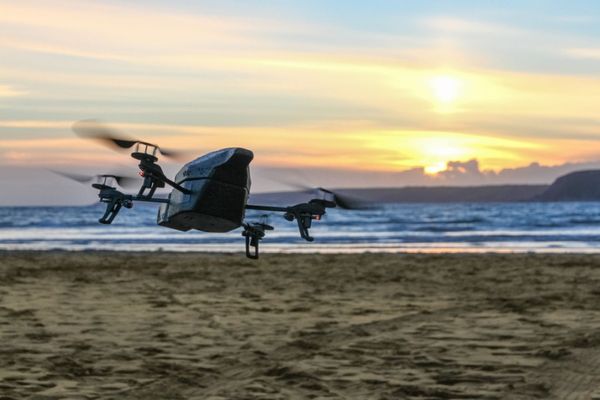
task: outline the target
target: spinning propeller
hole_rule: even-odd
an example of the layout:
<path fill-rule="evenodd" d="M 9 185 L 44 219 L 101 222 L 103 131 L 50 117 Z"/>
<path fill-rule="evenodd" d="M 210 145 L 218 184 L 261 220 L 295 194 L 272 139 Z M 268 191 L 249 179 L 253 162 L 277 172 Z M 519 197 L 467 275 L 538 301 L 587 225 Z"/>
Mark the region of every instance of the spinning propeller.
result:
<path fill-rule="evenodd" d="M 141 182 L 138 177 L 130 176 L 124 176 L 112 174 L 92 175 L 74 174 L 55 170 L 51 170 L 51 172 L 77 182 L 84 184 L 92 182 L 96 184 L 103 184 L 109 186 L 111 180 L 115 182 L 118 185 L 124 188 L 134 187 L 138 187 Z"/>
<path fill-rule="evenodd" d="M 137 178 L 128 176 L 122 176 L 110 174 L 105 174 L 92 176 L 68 173 L 60 171 L 50 170 L 57 174 L 80 183 L 85 183 L 94 182 L 91 186 L 99 191 L 100 202 L 107 204 L 106 210 L 104 214 L 98 221 L 103 224 L 110 224 L 114 219 L 122 207 L 128 208 L 132 208 L 133 204 L 131 195 L 125 194 L 116 189 L 116 185 L 123 187 L 130 187 L 141 181 Z"/>
<path fill-rule="evenodd" d="M 180 183 L 175 182 L 167 177 L 158 163 L 158 157 L 162 156 L 177 160 L 187 159 L 191 154 L 182 151 L 168 150 L 155 144 L 134 138 L 95 120 L 82 120 L 74 124 L 72 129 L 79 137 L 96 140 L 116 150 L 129 150 L 133 158 L 137 160 L 142 179 L 120 174 L 106 174 L 91 176 L 59 171 L 52 172 L 81 183 L 93 182 L 92 186 L 99 191 L 98 195 L 101 202 L 106 204 L 106 211 L 98 222 L 109 225 L 122 208 L 131 208 L 134 201 L 139 201 L 165 204 L 159 212 L 158 224 L 182 231 L 194 229 L 210 232 L 225 232 L 242 226 L 246 244 L 246 255 L 251 258 L 259 258 L 259 244 L 267 232 L 274 229 L 263 216 L 259 221 L 244 221 L 244 210 L 253 210 L 282 213 L 285 220 L 296 222 L 301 239 L 311 242 L 315 239 L 309 234 L 313 221 L 320 221 L 329 208 L 337 207 L 349 210 L 371 208 L 367 203 L 351 196 L 320 187 L 315 188 L 294 183 L 284 183 L 290 186 L 301 189 L 304 193 L 317 193 L 311 200 L 290 206 L 277 206 L 248 204 L 247 199 L 250 186 L 248 166 L 253 156 L 251 151 L 241 148 L 231 148 L 219 150 L 204 157 L 199 157 L 185 165 L 176 176 Z M 172 193 L 167 197 L 154 197 L 155 190 L 169 186 L 180 193 Z M 141 186 L 136 194 L 122 193 L 117 187 L 130 187 L 135 185 Z"/>
<path fill-rule="evenodd" d="M 337 207 L 348 210 L 361 210 L 368 209 L 372 207 L 368 202 L 351 196 L 341 194 L 322 187 L 314 187 L 294 182 L 282 182 L 287 185 L 296 188 L 308 193 L 316 193 L 317 196 L 325 200 L 334 202 Z"/>
<path fill-rule="evenodd" d="M 181 160 L 186 158 L 186 152 L 168 149 L 166 149 L 155 144 L 147 142 L 134 138 L 128 136 L 118 130 L 101 123 L 95 120 L 82 120 L 73 124 L 72 129 L 79 137 L 93 139 L 100 141 L 114 149 L 119 150 L 132 149 L 135 145 L 134 153 L 138 153 L 145 154 L 156 157 L 157 152 L 166 157 L 177 160 Z"/>
<path fill-rule="evenodd" d="M 144 178 L 142 185 L 138 193 L 140 199 L 150 200 L 158 188 L 165 188 L 165 183 L 184 193 L 190 192 L 166 177 L 162 169 L 157 163 L 158 160 L 157 153 L 169 158 L 179 160 L 187 157 L 185 152 L 164 149 L 155 144 L 139 140 L 125 135 L 119 131 L 106 125 L 102 124 L 95 120 L 83 120 L 75 123 L 72 129 L 80 137 L 98 140 L 116 150 L 133 149 L 131 156 L 135 159 L 139 160 L 140 175 Z"/>

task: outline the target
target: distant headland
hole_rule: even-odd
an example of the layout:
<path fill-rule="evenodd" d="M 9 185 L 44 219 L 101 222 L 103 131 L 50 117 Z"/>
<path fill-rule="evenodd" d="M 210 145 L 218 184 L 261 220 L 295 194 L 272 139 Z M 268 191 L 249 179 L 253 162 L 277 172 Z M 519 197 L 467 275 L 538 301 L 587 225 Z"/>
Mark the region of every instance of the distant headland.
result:
<path fill-rule="evenodd" d="M 493 185 L 471 186 L 447 186 L 425 187 L 412 186 L 396 188 L 366 188 L 336 189 L 337 193 L 369 202 L 378 203 L 442 203 L 465 202 L 515 202 L 538 201 L 544 202 L 555 201 L 600 201 L 600 170 L 588 170 L 569 173 L 558 178 L 551 185 Z M 303 199 L 312 194 L 308 192 L 295 191 L 297 192 L 278 192 L 254 194 L 251 201 L 288 202 Z"/>

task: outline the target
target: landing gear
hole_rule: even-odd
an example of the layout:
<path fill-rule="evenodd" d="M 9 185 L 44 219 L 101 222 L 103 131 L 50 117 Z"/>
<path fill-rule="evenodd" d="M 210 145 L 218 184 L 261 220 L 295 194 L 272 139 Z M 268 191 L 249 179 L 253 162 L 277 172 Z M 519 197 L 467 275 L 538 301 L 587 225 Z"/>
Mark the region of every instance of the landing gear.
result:
<path fill-rule="evenodd" d="M 255 205 L 247 204 L 246 209 L 267 211 L 270 212 L 284 212 L 284 218 L 290 222 L 296 220 L 300 235 L 303 239 L 310 242 L 315 240 L 310 234 L 309 229 L 311 228 L 313 220 L 320 220 L 322 216 L 326 213 L 326 209 L 335 207 L 336 203 L 331 201 L 319 199 L 314 199 L 306 203 L 302 203 L 288 207 L 282 207 Z M 246 237 L 246 255 L 250 258 L 257 259 L 259 242 L 265 235 L 265 230 L 271 230 L 274 228 L 264 222 L 258 223 L 243 224 L 244 230 L 241 235 Z M 254 252 L 249 251 L 254 247 Z"/>
<path fill-rule="evenodd" d="M 300 235 L 303 239 L 310 242 L 314 241 L 314 237 L 310 236 L 309 230 L 312 225 L 312 220 L 320 220 L 325 213 L 325 209 L 328 208 L 335 207 L 335 203 L 326 200 L 314 199 L 307 203 L 303 203 L 289 208 L 284 215 L 284 218 L 290 222 L 296 219 Z"/>
<path fill-rule="evenodd" d="M 244 230 L 241 235 L 245 237 L 246 255 L 247 257 L 253 259 L 259 259 L 259 243 L 265 235 L 265 230 L 273 230 L 274 228 L 266 223 L 258 222 L 254 222 L 250 223 L 243 223 Z"/>
<path fill-rule="evenodd" d="M 103 216 L 99 220 L 100 223 L 105 224 L 111 224 L 114 219 L 122 207 L 128 208 L 128 209 L 132 208 L 133 204 L 131 200 L 127 199 L 121 199 L 114 197 L 107 201 L 107 207 L 105 212 Z"/>
<path fill-rule="evenodd" d="M 99 194 L 100 202 L 107 204 L 105 212 L 99 220 L 100 223 L 105 224 L 111 224 L 121 209 L 123 207 L 129 209 L 133 207 L 134 200 L 158 203 L 168 203 L 169 199 L 154 199 L 149 197 L 128 195 L 121 192 L 115 186 L 119 179 L 124 179 L 113 175 L 99 175 L 97 183 L 92 184 L 92 187 L 99 190 Z"/>
<path fill-rule="evenodd" d="M 92 184 L 92 187 L 99 190 L 99 197 L 101 202 L 107 204 L 105 212 L 99 220 L 100 223 L 105 224 L 111 224 L 114 219 L 121 209 L 123 207 L 132 209 L 133 203 L 131 196 L 123 194 L 110 184 L 116 177 L 105 175 L 107 176 L 100 176 L 101 182 Z"/>

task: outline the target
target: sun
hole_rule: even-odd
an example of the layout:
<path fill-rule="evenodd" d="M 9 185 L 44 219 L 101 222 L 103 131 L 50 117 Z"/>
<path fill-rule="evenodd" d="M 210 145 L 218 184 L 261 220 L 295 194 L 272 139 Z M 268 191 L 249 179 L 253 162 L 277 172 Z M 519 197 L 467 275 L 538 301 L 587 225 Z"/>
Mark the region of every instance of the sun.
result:
<path fill-rule="evenodd" d="M 429 81 L 429 85 L 433 95 L 437 102 L 444 104 L 449 104 L 455 102 L 461 93 L 462 86 L 462 82 L 458 79 L 451 76 L 443 75 L 433 77 Z"/>
<path fill-rule="evenodd" d="M 447 165 L 445 162 L 439 161 L 424 167 L 424 172 L 429 175 L 435 175 L 440 172 L 444 171 L 447 169 Z"/>

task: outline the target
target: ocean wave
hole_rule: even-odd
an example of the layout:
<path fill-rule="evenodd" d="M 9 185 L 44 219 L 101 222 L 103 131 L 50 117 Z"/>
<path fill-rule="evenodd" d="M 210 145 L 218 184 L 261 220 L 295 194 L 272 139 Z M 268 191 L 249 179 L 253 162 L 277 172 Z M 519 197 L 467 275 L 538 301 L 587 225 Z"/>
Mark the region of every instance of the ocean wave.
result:
<path fill-rule="evenodd" d="M 487 251 L 491 248 L 520 251 L 524 249 L 581 249 L 592 252 L 598 251 L 600 240 L 600 203 L 513 203 L 509 204 L 405 204 L 387 205 L 379 210 L 351 211 L 331 209 L 323 220 L 314 223 L 311 232 L 316 239 L 316 243 L 307 243 L 299 238 L 296 224 L 285 221 L 280 215 L 272 214 L 269 220 L 276 230 L 268 233 L 261 245 L 282 250 L 299 248 L 314 249 L 355 247 L 364 251 L 380 251 L 377 249 L 441 249 L 454 248 Z M 139 207 L 121 212 L 113 225 L 106 226 L 96 223 L 103 210 L 102 205 L 87 207 L 22 207 L 0 208 L 0 249 L 65 249 L 69 250 L 118 249 L 128 248 L 152 251 L 159 249 L 176 251 L 223 248 L 240 249 L 243 243 L 240 230 L 228 233 L 180 232 L 156 226 L 156 207 Z M 257 218 L 261 213 L 248 213 L 248 219 Z"/>

